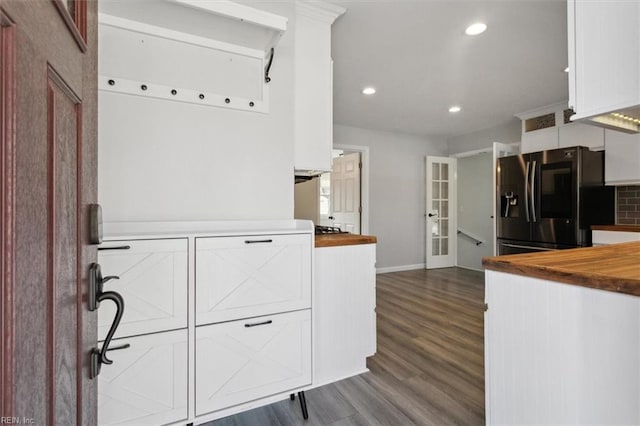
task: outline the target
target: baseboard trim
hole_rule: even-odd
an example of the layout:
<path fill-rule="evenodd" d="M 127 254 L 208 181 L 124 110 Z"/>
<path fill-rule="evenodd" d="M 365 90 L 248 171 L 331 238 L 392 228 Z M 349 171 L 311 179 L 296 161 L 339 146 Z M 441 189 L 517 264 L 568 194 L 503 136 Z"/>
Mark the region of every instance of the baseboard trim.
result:
<path fill-rule="evenodd" d="M 378 268 L 376 270 L 376 274 L 380 274 L 394 272 L 408 271 L 411 270 L 424 269 L 426 264 L 422 263 L 420 264 L 406 265 L 390 267 Z"/>
<path fill-rule="evenodd" d="M 463 269 L 474 271 L 480 272 L 484 272 L 484 270 L 483 268 L 479 269 L 469 267 L 458 265 L 456 267 Z"/>

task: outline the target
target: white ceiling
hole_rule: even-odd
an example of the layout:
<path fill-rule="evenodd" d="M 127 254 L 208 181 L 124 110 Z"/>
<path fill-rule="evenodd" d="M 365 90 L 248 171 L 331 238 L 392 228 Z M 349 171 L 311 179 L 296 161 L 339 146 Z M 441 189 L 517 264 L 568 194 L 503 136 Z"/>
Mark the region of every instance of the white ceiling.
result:
<path fill-rule="evenodd" d="M 336 123 L 366 128 L 431 136 L 450 137 L 492 127 L 511 121 L 516 113 L 566 100 L 568 96 L 567 75 L 563 70 L 567 65 L 567 33 L 566 0 L 496 0 L 492 1 L 422 0 L 392 0 L 350 1 L 332 0 L 348 10 L 332 27 L 332 54 L 334 61 L 334 119 Z M 464 34 L 465 27 L 476 21 L 483 21 L 489 26 L 486 32 L 473 38 Z M 372 97 L 361 94 L 362 88 L 370 85 L 378 90 Z M 463 110 L 455 115 L 447 112 L 451 105 L 460 105 Z"/>

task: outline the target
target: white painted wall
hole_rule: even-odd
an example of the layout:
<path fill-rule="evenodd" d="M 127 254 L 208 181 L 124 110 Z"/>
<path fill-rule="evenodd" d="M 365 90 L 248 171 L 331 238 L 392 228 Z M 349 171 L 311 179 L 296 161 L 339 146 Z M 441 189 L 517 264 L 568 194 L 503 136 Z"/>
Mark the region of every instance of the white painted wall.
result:
<path fill-rule="evenodd" d="M 520 120 L 514 117 L 512 120 L 502 125 L 459 136 L 447 139 L 448 150 L 449 154 L 461 153 L 486 148 L 491 148 L 494 141 L 508 144 L 521 141 L 521 124 Z"/>
<path fill-rule="evenodd" d="M 290 2 L 251 2 L 252 6 L 287 17 L 289 21 L 287 30 L 276 48 L 276 57 L 271 70 L 269 115 L 149 99 L 103 92 L 99 94 L 99 201 L 103 207 L 105 221 L 169 221 L 192 220 L 288 219 L 293 217 L 294 110 L 293 101 L 293 37 L 295 22 L 294 5 Z"/>
<path fill-rule="evenodd" d="M 334 145 L 357 145 L 370 147 L 370 234 L 378 237 L 377 254 L 377 269 L 384 268 L 423 265 L 425 260 L 425 219 L 425 165 L 424 156 L 429 155 L 445 155 L 447 148 L 446 141 L 434 138 L 430 139 L 404 134 L 376 131 L 341 125 L 334 125 Z"/>
<path fill-rule="evenodd" d="M 493 157 L 492 153 L 483 153 L 467 157 L 458 158 L 457 166 L 458 180 L 458 228 L 465 230 L 484 241 L 482 244 L 478 245 L 471 239 L 461 234 L 457 234 L 457 246 L 458 266 L 482 271 L 482 257 L 493 255 L 493 220 L 491 216 L 493 212 L 493 180 L 492 167 Z"/>

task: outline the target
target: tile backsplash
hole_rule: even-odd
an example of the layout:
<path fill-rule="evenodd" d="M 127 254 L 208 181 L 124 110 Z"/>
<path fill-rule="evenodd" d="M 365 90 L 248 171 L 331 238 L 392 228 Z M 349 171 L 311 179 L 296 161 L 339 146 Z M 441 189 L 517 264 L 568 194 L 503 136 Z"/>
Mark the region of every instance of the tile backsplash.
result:
<path fill-rule="evenodd" d="M 620 186 L 616 188 L 617 202 L 617 212 L 616 223 L 618 224 L 631 225 L 640 225 L 640 185 L 633 186 Z"/>

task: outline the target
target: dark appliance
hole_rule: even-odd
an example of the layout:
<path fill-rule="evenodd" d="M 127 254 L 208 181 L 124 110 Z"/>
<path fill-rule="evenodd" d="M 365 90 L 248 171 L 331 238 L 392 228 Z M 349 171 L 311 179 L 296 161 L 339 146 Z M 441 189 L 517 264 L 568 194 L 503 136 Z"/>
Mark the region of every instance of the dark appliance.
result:
<path fill-rule="evenodd" d="M 329 234 L 344 234 L 349 232 L 343 231 L 338 227 L 328 226 L 315 225 L 315 233 L 316 235 Z"/>
<path fill-rule="evenodd" d="M 497 239 L 499 255 L 591 246 L 591 224 L 614 224 L 615 201 L 612 188 L 604 186 L 604 152 L 590 151 L 587 147 L 572 147 L 499 158 L 497 164 Z"/>

